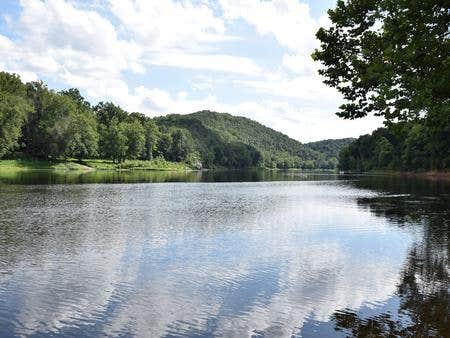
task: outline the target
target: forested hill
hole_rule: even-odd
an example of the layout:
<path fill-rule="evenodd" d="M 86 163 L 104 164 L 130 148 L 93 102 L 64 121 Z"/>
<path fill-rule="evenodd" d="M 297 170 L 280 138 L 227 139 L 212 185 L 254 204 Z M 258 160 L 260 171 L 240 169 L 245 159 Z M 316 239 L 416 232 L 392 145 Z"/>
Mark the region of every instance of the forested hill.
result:
<path fill-rule="evenodd" d="M 339 158 L 339 155 L 342 149 L 346 147 L 356 140 L 355 138 L 345 138 L 341 139 L 329 139 L 313 142 L 307 143 L 304 145 L 314 150 L 323 154 L 328 158 Z"/>
<path fill-rule="evenodd" d="M 303 168 L 307 169 L 320 168 L 335 168 L 337 164 L 337 156 L 341 148 L 348 145 L 353 139 L 335 140 L 329 140 L 307 144 L 303 144 L 280 132 L 276 131 L 248 118 L 236 116 L 225 113 L 220 113 L 209 111 L 202 111 L 186 115 L 169 115 L 154 119 L 161 130 L 168 131 L 173 128 L 180 128 L 185 130 L 191 135 L 194 146 L 198 151 L 203 164 L 208 167 L 214 166 L 237 167 L 252 165 L 259 163 L 270 168 Z"/>

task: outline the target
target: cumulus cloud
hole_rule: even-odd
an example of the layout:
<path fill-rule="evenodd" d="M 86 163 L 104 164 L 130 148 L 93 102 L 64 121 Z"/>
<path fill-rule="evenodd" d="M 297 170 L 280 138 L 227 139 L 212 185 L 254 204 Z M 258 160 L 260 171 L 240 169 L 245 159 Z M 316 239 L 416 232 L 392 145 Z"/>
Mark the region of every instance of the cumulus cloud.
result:
<path fill-rule="evenodd" d="M 232 20 L 242 19 L 254 27 L 259 34 L 263 36 L 273 36 L 281 46 L 285 47 L 290 51 L 283 56 L 282 64 L 288 68 L 296 72 L 307 72 L 311 75 L 316 69 L 309 55 L 313 48 L 317 46 L 315 37 L 315 33 L 320 25 L 322 24 L 324 19 L 315 20 L 311 15 L 309 5 L 297 0 L 280 0 L 272 1 L 250 0 L 221 0 L 220 3 L 223 10 L 225 18 Z"/>
<path fill-rule="evenodd" d="M 225 41 L 234 38 L 225 34 L 225 26 L 222 18 L 215 16 L 211 8 L 201 3 L 197 6 L 189 1 L 185 1 L 181 2 L 168 0 L 154 1 L 138 0 L 115 0 L 110 2 L 112 12 L 120 21 L 122 30 L 129 34 L 138 40 L 144 42 L 146 46 L 154 50 L 164 50 L 168 48 L 186 48 L 184 49 L 196 48 L 203 44 Z"/>
<path fill-rule="evenodd" d="M 317 27 L 317 22 L 311 17 L 309 5 L 296 0 L 280 0 L 272 1 L 250 0 L 220 0 L 220 4 L 224 12 L 225 18 L 234 20 L 237 19 L 242 19 L 254 26 L 261 35 L 267 35 L 272 34 L 280 44 L 294 50 L 301 50 L 315 45 L 314 40 L 314 34 Z"/>
<path fill-rule="evenodd" d="M 121 72 L 127 70 L 139 72 L 143 69 L 139 59 L 142 50 L 140 46 L 132 41 L 121 40 L 118 36 L 115 28 L 109 21 L 93 10 L 76 8 L 72 3 L 58 0 L 49 0 L 44 2 L 37 0 L 21 0 L 22 10 L 18 19 L 14 24 L 20 38 L 13 41 L 9 40 L 8 49 L 4 54 L 2 68 L 9 71 L 17 72 L 21 74 L 38 74 L 31 79 L 44 76 L 60 82 L 67 86 L 78 86 L 91 97 L 98 97 L 114 91 L 115 87 L 127 87 L 126 83 L 121 79 Z M 4 42 L 7 38 L 3 36 L 0 41 Z"/>

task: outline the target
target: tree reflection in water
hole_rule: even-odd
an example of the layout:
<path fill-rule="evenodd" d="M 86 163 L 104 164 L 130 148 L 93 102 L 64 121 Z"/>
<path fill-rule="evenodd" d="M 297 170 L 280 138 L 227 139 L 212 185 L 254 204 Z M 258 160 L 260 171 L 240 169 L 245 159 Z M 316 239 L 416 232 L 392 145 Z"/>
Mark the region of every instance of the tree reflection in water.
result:
<path fill-rule="evenodd" d="M 388 195 L 383 197 L 359 199 L 358 203 L 363 208 L 367 208 L 375 215 L 389 219 L 400 226 L 409 226 L 416 231 L 418 224 L 421 231 L 417 241 L 411 248 L 400 276 L 397 292 L 400 304 L 396 313 L 387 312 L 368 317 L 347 309 L 336 311 L 331 318 L 335 326 L 335 330 L 356 337 L 395 337 L 399 336 L 430 337 L 450 337 L 450 267 L 449 263 L 450 255 L 450 196 L 447 191 L 442 191 L 443 187 L 449 188 L 446 184 L 438 185 L 434 188 L 440 190 L 437 197 L 430 197 L 423 194 L 420 185 L 408 186 L 399 186 L 394 193 L 407 195 L 393 197 Z M 357 184 L 364 187 L 364 181 Z M 381 189 L 383 184 L 381 180 Z"/>

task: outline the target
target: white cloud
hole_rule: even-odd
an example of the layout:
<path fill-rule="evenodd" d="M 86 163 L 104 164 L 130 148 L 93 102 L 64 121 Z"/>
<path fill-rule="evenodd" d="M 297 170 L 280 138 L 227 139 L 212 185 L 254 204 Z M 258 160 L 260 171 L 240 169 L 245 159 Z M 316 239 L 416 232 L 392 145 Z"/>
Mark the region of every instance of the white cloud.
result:
<path fill-rule="evenodd" d="M 339 94 L 334 90 L 324 85 L 319 76 L 311 76 L 281 77 L 266 78 L 265 80 L 237 80 L 236 82 L 240 84 L 251 88 L 260 93 L 282 97 L 287 97 L 300 99 L 304 102 L 310 101 L 321 102 L 321 104 L 333 102 L 336 106 L 340 99 Z"/>
<path fill-rule="evenodd" d="M 311 16 L 308 4 L 295 0 L 276 0 L 272 1 L 250 0 L 221 0 L 220 3 L 224 12 L 224 16 L 229 20 L 242 19 L 254 27 L 261 36 L 273 35 L 281 46 L 287 48 L 288 52 L 284 53 L 280 64 L 287 70 L 293 72 L 294 76 L 283 73 L 279 73 L 279 78 L 274 81 L 267 79 L 260 81 L 246 81 L 241 83 L 254 88 L 259 91 L 266 92 L 282 96 L 297 97 L 304 99 L 315 99 L 319 96 L 323 97 L 336 96 L 335 92 L 324 85 L 317 73 L 319 67 L 311 58 L 312 51 L 318 44 L 315 37 L 315 33 L 320 26 L 327 23 L 326 17 L 322 17 L 317 20 Z"/>
<path fill-rule="evenodd" d="M 24 81 L 37 79 L 36 73 L 40 77 L 45 76 L 70 86 L 76 86 L 85 91 L 89 96 L 94 98 L 108 94 L 113 95 L 116 87 L 127 87 L 126 83 L 121 79 L 121 71 L 128 70 L 142 73 L 143 68 L 139 60 L 142 51 L 140 46 L 133 42 L 119 39 L 114 26 L 106 19 L 94 11 L 76 8 L 73 4 L 65 1 L 55 0 L 42 1 L 36 0 L 22 0 L 21 4 L 22 8 L 18 21 L 10 24 L 17 28 L 16 32 L 21 37 L 12 41 L 4 37 L 0 40 L 0 44 L 6 45 L 1 64 L 3 69 L 25 75 Z"/>
<path fill-rule="evenodd" d="M 184 68 L 200 69 L 233 73 L 248 75 L 261 73 L 261 69 L 256 65 L 254 61 L 248 58 L 228 55 L 214 55 L 212 54 L 208 55 L 190 54 L 177 51 L 161 53 L 153 53 L 147 60 L 148 63 L 156 65 L 168 66 Z"/>
<path fill-rule="evenodd" d="M 195 48 L 202 44 L 225 41 L 234 38 L 225 35 L 225 28 L 223 19 L 215 16 L 211 8 L 202 3 L 195 5 L 190 1 L 181 1 L 161 0 L 157 1 L 135 0 L 110 0 L 111 12 L 120 20 L 123 31 L 131 35 L 136 39 L 145 43 L 147 47 L 153 50 L 164 50 L 168 48 L 186 48 L 190 49 Z"/>
<path fill-rule="evenodd" d="M 312 60 L 310 53 L 301 53 L 291 54 L 287 53 L 283 55 L 282 64 L 285 68 L 295 73 L 302 74 L 306 74 L 310 76 L 316 76 L 319 68 L 318 64 Z"/>
<path fill-rule="evenodd" d="M 19 29 L 24 42 L 33 49 L 40 50 L 46 43 L 50 48 L 65 49 L 71 49 L 88 53 L 94 55 L 105 57 L 115 53 L 120 46 L 114 26 L 107 20 L 94 11 L 76 9 L 73 5 L 64 1 L 50 0 L 43 2 L 36 0 L 22 0 L 21 3 L 23 10 L 21 14 Z"/>
<path fill-rule="evenodd" d="M 243 19 L 255 27 L 259 34 L 264 35 L 273 35 L 281 45 L 287 47 L 292 50 L 302 50 L 309 49 L 315 45 L 314 38 L 314 34 L 317 27 L 317 22 L 311 17 L 308 4 L 295 0 L 279 0 L 271 1 L 249 0 L 220 0 L 220 4 L 223 10 L 225 18 L 230 20 Z"/>
<path fill-rule="evenodd" d="M 222 20 L 214 16 L 211 10 L 204 5 L 195 6 L 188 2 L 181 3 L 169 1 L 154 2 L 111 1 L 111 9 L 121 20 L 121 29 L 133 33 L 128 40 L 119 37 L 118 29 L 107 19 L 90 8 L 78 8 L 72 3 L 61 0 L 23 0 L 21 4 L 22 8 L 18 21 L 9 23 L 16 27 L 20 38 L 13 41 L 4 36 L 0 36 L 0 42 L 2 59 L 0 65 L 4 70 L 14 71 L 24 75 L 24 80 L 34 80 L 43 75 L 70 86 L 76 86 L 85 91 L 87 95 L 95 100 L 106 99 L 122 102 L 126 108 L 134 102 L 128 103 L 113 94 L 128 95 L 129 87 L 122 74 L 126 70 L 142 75 L 146 72 L 148 65 L 157 65 L 242 74 L 254 74 L 260 72 L 260 68 L 249 58 L 219 54 L 203 54 L 179 51 L 181 47 L 187 47 L 190 43 L 207 45 L 213 41 L 225 40 L 231 38 L 223 35 L 224 27 Z M 156 36 L 155 41 L 151 41 L 151 36 Z"/>
<path fill-rule="evenodd" d="M 152 116 L 154 116 L 171 113 L 186 114 L 205 109 L 218 107 L 216 96 L 210 95 L 198 100 L 190 99 L 186 92 L 182 92 L 176 95 L 172 95 L 168 92 L 158 88 L 148 89 L 142 86 L 135 88 L 135 90 L 125 100 L 130 103 L 132 103 L 133 110 L 140 111 Z"/>
<path fill-rule="evenodd" d="M 273 36 L 281 46 L 287 49 L 282 58 L 281 65 L 292 72 L 313 77 L 317 76 L 318 65 L 311 58 L 311 54 L 314 48 L 318 45 L 315 34 L 319 27 L 329 24 L 326 16 L 320 17 L 318 20 L 314 19 L 310 13 L 309 5 L 298 0 L 275 0 L 271 1 L 251 0 L 220 0 L 221 6 L 224 12 L 224 16 L 229 20 L 234 20 L 241 19 L 255 27 L 257 32 L 263 36 Z M 321 88 L 326 87 L 322 83 Z"/>
<path fill-rule="evenodd" d="M 120 21 L 120 29 L 126 35 L 132 36 L 146 51 L 145 62 L 151 65 L 208 70 L 241 74 L 256 74 L 261 71 L 252 59 L 223 54 L 217 52 L 217 43 L 240 39 L 225 34 L 226 29 L 223 18 L 216 16 L 211 8 L 202 3 L 195 5 L 189 1 L 180 2 L 168 0 L 158 1 L 123 0 L 121 1 L 110 1 L 111 11 Z"/>

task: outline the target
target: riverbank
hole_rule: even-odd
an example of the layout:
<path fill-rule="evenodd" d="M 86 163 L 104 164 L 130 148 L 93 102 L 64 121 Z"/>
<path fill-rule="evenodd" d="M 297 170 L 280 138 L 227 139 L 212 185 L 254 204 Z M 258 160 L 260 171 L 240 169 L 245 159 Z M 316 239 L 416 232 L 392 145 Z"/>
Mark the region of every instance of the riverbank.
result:
<path fill-rule="evenodd" d="M 91 159 L 79 161 L 75 159 L 61 160 L 45 160 L 23 159 L 16 159 L 12 160 L 0 160 L 0 170 L 54 170 L 71 171 L 108 170 L 157 170 L 180 171 L 188 170 L 190 169 L 188 165 L 184 163 L 172 162 L 161 159 L 147 160 L 149 161 L 139 160 L 127 160 L 121 163 L 115 163 L 109 160 L 95 159 Z"/>

